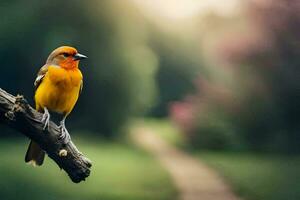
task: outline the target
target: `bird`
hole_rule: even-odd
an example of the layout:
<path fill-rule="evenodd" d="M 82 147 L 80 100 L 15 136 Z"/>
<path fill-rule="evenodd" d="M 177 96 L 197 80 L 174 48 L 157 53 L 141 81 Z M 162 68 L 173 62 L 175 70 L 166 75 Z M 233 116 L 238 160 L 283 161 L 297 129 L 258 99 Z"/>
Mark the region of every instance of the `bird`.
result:
<path fill-rule="evenodd" d="M 35 90 L 34 101 L 35 99 L 35 109 L 40 112 L 43 112 L 42 122 L 43 124 L 43 130 L 49 129 L 50 114 L 49 111 L 61 114 L 63 116 L 59 126 L 61 133 L 60 138 L 65 144 L 71 139 L 64 122 L 73 109 L 83 88 L 83 76 L 79 68 L 79 61 L 87 58 L 87 56 L 79 53 L 74 47 L 68 46 L 61 46 L 52 51 L 48 57 L 45 64 L 40 69 L 34 82 Z M 31 140 L 25 156 L 25 162 L 33 165 L 34 166 L 41 166 L 44 161 L 45 153 L 36 142 Z"/>

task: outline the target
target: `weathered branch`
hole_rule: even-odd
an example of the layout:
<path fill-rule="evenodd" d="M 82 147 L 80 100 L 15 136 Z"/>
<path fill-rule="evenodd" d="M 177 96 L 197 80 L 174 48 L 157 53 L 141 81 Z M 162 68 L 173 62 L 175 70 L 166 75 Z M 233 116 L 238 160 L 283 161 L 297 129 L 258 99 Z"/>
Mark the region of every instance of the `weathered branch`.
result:
<path fill-rule="evenodd" d="M 42 113 L 38 112 L 29 105 L 23 96 L 14 96 L 6 92 L 0 88 L 0 123 L 3 123 L 20 132 L 39 144 L 42 149 L 47 153 L 49 157 L 55 161 L 59 167 L 65 170 L 73 182 L 77 183 L 84 180 L 89 176 L 91 164 L 90 160 L 83 156 L 78 150 L 71 140 L 66 144 L 58 138 L 61 135 L 60 130 L 54 122 L 50 121 L 49 130 L 43 130 Z"/>

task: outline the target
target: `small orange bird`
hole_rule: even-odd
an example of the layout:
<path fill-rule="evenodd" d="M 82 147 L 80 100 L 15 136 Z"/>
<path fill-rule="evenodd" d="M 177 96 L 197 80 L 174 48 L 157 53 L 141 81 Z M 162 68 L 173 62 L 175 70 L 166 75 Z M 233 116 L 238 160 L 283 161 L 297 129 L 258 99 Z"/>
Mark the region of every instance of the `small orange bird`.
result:
<path fill-rule="evenodd" d="M 83 86 L 83 77 L 81 72 L 78 67 L 80 60 L 88 58 L 88 57 L 78 53 L 75 48 L 67 46 L 63 46 L 54 50 L 49 56 L 44 66 L 39 71 L 36 79 L 34 83 L 35 89 L 35 98 L 36 110 L 40 112 L 44 112 L 42 120 L 44 124 L 44 130 L 49 127 L 50 116 L 49 111 L 55 112 L 63 115 L 63 119 L 60 123 L 61 137 L 66 143 L 69 141 L 70 137 L 65 125 L 65 120 L 72 110 L 76 103 Z M 45 153 L 35 141 L 31 141 L 25 157 L 25 162 L 33 164 L 34 166 L 38 165 L 39 166 L 43 164 Z"/>

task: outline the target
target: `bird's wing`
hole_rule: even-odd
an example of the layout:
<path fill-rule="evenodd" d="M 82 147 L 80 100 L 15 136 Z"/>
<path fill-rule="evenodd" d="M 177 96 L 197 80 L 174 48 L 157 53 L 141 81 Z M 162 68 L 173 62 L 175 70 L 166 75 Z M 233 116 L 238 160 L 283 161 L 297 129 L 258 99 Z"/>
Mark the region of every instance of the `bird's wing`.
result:
<path fill-rule="evenodd" d="M 43 80 L 43 79 L 48 71 L 49 65 L 44 65 L 39 71 L 36 78 L 34 83 L 35 89 L 36 90 L 39 86 Z"/>
<path fill-rule="evenodd" d="M 83 85 L 83 80 L 81 80 L 80 89 L 79 95 L 80 94 L 82 93 Z"/>

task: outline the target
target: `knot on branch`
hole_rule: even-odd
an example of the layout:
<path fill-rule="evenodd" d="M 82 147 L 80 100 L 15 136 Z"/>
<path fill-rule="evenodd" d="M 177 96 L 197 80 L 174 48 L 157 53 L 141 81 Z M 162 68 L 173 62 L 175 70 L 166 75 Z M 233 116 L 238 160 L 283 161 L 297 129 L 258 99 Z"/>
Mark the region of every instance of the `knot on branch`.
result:
<path fill-rule="evenodd" d="M 59 152 L 59 156 L 62 157 L 66 157 L 68 153 L 66 149 L 61 149 Z"/>
<path fill-rule="evenodd" d="M 15 98 L 14 104 L 12 105 L 10 110 L 9 111 L 5 113 L 5 117 L 6 117 L 10 120 L 16 121 L 15 120 L 15 115 L 16 113 L 25 112 L 23 111 L 29 109 L 29 105 L 26 100 L 22 95 L 17 95 Z"/>

